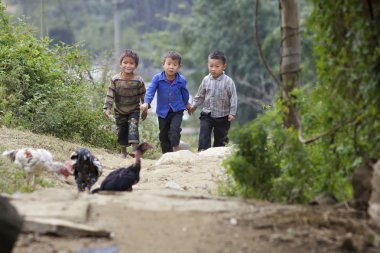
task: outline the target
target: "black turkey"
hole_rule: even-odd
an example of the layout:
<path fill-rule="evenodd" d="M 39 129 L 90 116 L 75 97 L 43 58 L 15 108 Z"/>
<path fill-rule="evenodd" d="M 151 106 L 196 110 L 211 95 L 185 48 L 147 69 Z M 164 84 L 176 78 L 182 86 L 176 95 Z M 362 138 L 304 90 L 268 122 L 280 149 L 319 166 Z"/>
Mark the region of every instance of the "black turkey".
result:
<path fill-rule="evenodd" d="M 74 172 L 74 175 L 77 186 L 79 192 L 82 192 L 86 190 L 90 191 L 92 186 L 93 186 L 101 175 L 103 166 L 97 158 L 93 155 L 91 153 L 87 148 L 80 148 L 71 155 L 70 159 L 71 159 Z"/>
<path fill-rule="evenodd" d="M 135 151 L 135 163 L 127 168 L 123 167 L 113 171 L 107 176 L 101 184 L 100 188 L 94 189 L 91 193 L 95 193 L 101 190 L 104 191 L 132 191 L 132 186 L 138 183 L 140 179 L 141 161 L 141 155 L 147 150 L 153 147 L 148 143 L 144 142 L 137 147 Z"/>

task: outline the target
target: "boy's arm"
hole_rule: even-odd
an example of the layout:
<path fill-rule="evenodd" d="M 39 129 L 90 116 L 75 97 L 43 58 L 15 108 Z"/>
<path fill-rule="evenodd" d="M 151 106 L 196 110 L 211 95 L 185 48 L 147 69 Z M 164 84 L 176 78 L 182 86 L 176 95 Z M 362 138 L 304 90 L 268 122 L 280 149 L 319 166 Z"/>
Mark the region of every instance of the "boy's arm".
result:
<path fill-rule="evenodd" d="M 187 85 L 187 81 L 185 81 L 185 83 L 181 88 L 181 92 L 184 104 L 185 104 L 186 107 L 186 111 L 187 109 L 189 115 L 191 115 L 195 110 L 192 105 L 189 101 L 190 97 L 189 92 L 186 86 Z"/>
<path fill-rule="evenodd" d="M 186 80 L 184 84 L 181 88 L 181 93 L 183 101 L 186 107 L 187 108 L 189 104 L 189 92 L 186 86 L 187 84 Z"/>
<path fill-rule="evenodd" d="M 230 88 L 231 92 L 230 105 L 231 103 L 230 110 L 229 121 L 230 121 L 234 120 L 236 116 L 237 108 L 237 93 L 235 84 L 233 80 L 231 80 L 231 84 Z M 232 116 L 231 119 L 232 120 L 230 120 L 230 116 Z M 233 116 L 233 119 L 232 118 Z"/>
<path fill-rule="evenodd" d="M 104 104 L 103 108 L 104 114 L 107 118 L 110 118 L 111 116 L 111 110 L 114 102 L 115 92 L 115 86 L 113 81 L 111 78 L 110 83 L 110 84 L 108 87 L 107 93 Z"/>
<path fill-rule="evenodd" d="M 146 89 L 144 81 L 140 76 L 140 84 L 139 88 L 140 100 L 140 104 L 143 104 L 144 102 L 144 98 L 146 93 Z"/>
<path fill-rule="evenodd" d="M 205 99 L 205 95 L 206 91 L 205 86 L 205 77 L 202 81 L 202 82 L 199 87 L 198 91 L 193 100 L 192 104 L 192 108 L 194 108 L 194 112 L 198 106 L 202 105 Z"/>
<path fill-rule="evenodd" d="M 147 117 L 147 109 L 143 108 L 144 109 L 141 109 L 141 105 L 144 103 L 144 99 L 146 92 L 145 84 L 142 78 L 140 76 L 140 85 L 139 89 L 140 99 L 139 98 L 140 102 L 141 120 L 144 121 Z"/>
<path fill-rule="evenodd" d="M 140 110 L 144 111 L 148 110 L 150 104 L 153 100 L 153 99 L 158 87 L 158 76 L 154 76 L 151 83 L 146 90 L 146 92 L 144 98 L 144 103 L 140 106 Z"/>

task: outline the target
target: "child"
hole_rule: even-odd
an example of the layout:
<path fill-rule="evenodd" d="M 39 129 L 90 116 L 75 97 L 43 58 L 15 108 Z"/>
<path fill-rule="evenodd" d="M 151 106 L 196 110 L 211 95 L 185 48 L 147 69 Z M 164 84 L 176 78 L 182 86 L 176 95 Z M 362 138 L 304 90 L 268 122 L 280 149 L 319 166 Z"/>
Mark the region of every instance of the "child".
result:
<path fill-rule="evenodd" d="M 144 104 L 141 107 L 142 112 L 146 112 L 157 91 L 157 103 L 156 114 L 158 115 L 159 129 L 159 137 L 162 153 L 177 151 L 179 150 L 181 128 L 180 128 L 182 121 L 184 110 L 190 108 L 190 104 L 188 103 L 189 97 L 189 93 L 186 86 L 187 82 L 185 78 L 180 74 L 178 72 L 181 66 L 181 56 L 176 52 L 170 51 L 165 54 L 162 64 L 164 70 L 160 73 L 154 76 L 150 85 L 147 90 L 144 100 Z"/>
<path fill-rule="evenodd" d="M 225 146 L 228 142 L 228 133 L 231 122 L 235 119 L 237 108 L 237 94 L 235 85 L 233 80 L 223 72 L 227 67 L 225 54 L 219 51 L 216 51 L 209 54 L 208 59 L 208 64 L 209 74 L 203 80 L 199 88 L 197 95 L 194 97 L 192 105 L 189 111 L 191 113 L 195 111 L 197 107 L 203 104 L 203 109 L 200 115 L 200 129 L 198 151 L 206 150 L 211 147 L 211 138 L 212 130 L 214 133 L 214 147 Z"/>
<path fill-rule="evenodd" d="M 139 61 L 139 57 L 137 53 L 131 50 L 127 50 L 120 56 L 120 73 L 119 73 L 112 77 L 108 90 L 104 106 L 104 113 L 107 118 L 111 118 L 111 110 L 114 102 L 115 106 L 114 110 L 116 123 L 118 130 L 118 142 L 121 146 L 121 156 L 126 159 L 127 153 L 127 146 L 131 145 L 134 151 L 139 143 L 139 135 L 138 126 L 140 114 L 140 102 L 142 103 L 146 91 L 144 82 L 141 76 L 134 73 L 134 72 L 138 65 Z M 134 156 L 130 152 L 129 155 Z M 144 120 L 143 115 L 142 118 Z"/>

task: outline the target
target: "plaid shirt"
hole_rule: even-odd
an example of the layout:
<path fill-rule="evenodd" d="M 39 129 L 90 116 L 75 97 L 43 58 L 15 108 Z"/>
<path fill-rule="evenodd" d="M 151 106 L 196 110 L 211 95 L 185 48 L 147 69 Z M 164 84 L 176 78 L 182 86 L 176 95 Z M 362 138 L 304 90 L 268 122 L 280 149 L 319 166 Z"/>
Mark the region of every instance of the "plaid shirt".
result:
<path fill-rule="evenodd" d="M 196 107 L 197 107 L 203 104 L 203 112 L 211 113 L 211 117 L 216 118 L 224 117 L 230 114 L 236 116 L 237 106 L 237 94 L 235 85 L 233 80 L 223 72 L 221 76 L 215 79 L 210 74 L 205 77 L 204 78 L 192 103 Z"/>
<path fill-rule="evenodd" d="M 137 75 L 136 74 L 132 80 L 126 80 L 122 79 L 120 73 L 114 76 L 113 76 L 110 82 L 104 104 L 104 109 L 111 108 L 115 102 L 115 111 L 118 113 L 123 115 L 132 113 L 133 112 L 140 112 L 140 102 L 143 102 L 146 90 L 144 82 L 141 76 Z"/>

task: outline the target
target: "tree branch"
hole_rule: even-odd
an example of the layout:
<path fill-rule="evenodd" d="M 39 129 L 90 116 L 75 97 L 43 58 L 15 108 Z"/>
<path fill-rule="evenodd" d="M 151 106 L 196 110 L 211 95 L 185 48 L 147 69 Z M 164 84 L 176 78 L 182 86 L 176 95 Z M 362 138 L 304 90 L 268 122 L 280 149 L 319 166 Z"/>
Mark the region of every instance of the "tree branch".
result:
<path fill-rule="evenodd" d="M 250 97 L 244 96 L 240 96 L 239 99 L 239 103 L 242 104 L 246 104 L 251 105 L 253 103 L 257 104 L 261 106 L 265 105 L 266 104 L 261 101 L 261 100 Z"/>
<path fill-rule="evenodd" d="M 256 47 L 258 51 L 260 59 L 262 62 L 267 71 L 274 81 L 279 87 L 281 87 L 281 83 L 280 82 L 273 73 L 269 67 L 263 55 L 263 54 L 259 40 L 257 26 L 257 20 L 259 4 L 259 0 L 256 0 L 256 6 L 254 19 L 253 21 L 255 40 Z"/>
<path fill-rule="evenodd" d="M 351 124 L 356 121 L 356 119 L 364 112 L 362 111 L 361 111 L 352 118 L 343 123 L 340 124 L 329 130 L 325 132 L 308 139 L 304 139 L 302 135 L 302 128 L 300 124 L 300 126 L 298 134 L 298 138 L 300 142 L 304 144 L 308 144 L 313 142 L 325 136 L 332 134 L 336 132 L 341 128 L 347 125 Z M 298 118 L 297 119 L 298 121 Z"/>
<path fill-rule="evenodd" d="M 245 79 L 243 79 L 239 76 L 236 77 L 236 79 L 242 87 L 245 87 L 251 90 L 252 90 L 255 95 L 256 98 L 252 98 L 254 103 L 258 103 L 262 105 L 264 104 L 268 104 L 273 105 L 273 97 L 275 93 L 276 89 L 272 87 L 266 89 L 266 84 L 263 76 L 261 75 L 260 74 L 261 85 L 257 86 L 253 85 L 250 83 Z M 274 86 L 271 82 L 269 84 Z"/>

